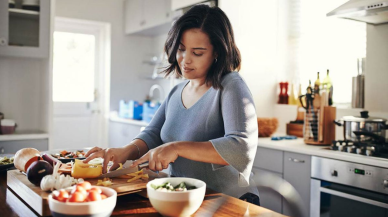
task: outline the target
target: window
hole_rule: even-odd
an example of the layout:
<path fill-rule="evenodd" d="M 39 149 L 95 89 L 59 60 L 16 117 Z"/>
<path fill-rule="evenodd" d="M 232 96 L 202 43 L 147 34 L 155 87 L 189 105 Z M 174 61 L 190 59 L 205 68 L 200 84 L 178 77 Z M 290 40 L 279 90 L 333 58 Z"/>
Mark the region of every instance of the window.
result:
<path fill-rule="evenodd" d="M 295 83 L 301 82 L 303 94 L 304 93 L 310 79 L 313 85 L 317 77 L 317 72 L 320 72 L 320 76 L 321 82 L 326 76 L 326 70 L 329 69 L 334 88 L 333 100 L 335 104 L 347 104 L 351 102 L 351 97 L 352 77 L 357 75 L 357 58 L 361 58 L 366 56 L 366 23 L 332 17 L 326 17 L 327 13 L 346 2 L 346 0 L 281 0 L 279 12 L 279 29 L 286 29 L 279 33 L 283 35 L 284 45 L 279 47 L 284 50 L 282 55 L 285 60 L 284 70 L 287 74 L 287 79 Z"/>
<path fill-rule="evenodd" d="M 94 35 L 65 32 L 56 31 L 54 34 L 54 41 L 53 86 L 53 101 L 58 102 L 94 102 L 95 78 L 95 37 Z"/>

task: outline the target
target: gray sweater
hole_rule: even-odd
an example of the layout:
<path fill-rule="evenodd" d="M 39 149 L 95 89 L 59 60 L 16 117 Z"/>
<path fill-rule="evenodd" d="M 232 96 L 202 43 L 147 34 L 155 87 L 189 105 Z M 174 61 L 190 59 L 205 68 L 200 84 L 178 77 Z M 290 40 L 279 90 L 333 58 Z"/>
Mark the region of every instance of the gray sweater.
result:
<path fill-rule="evenodd" d="M 136 138 L 143 140 L 147 145 L 150 150 L 162 144 L 175 141 L 193 141 L 200 142 L 209 140 L 220 155 L 229 165 L 225 166 L 195 161 L 180 157 L 173 163 L 171 163 L 171 175 L 182 177 L 190 177 L 199 179 L 204 181 L 208 187 L 217 191 L 236 197 L 240 197 L 245 193 L 250 192 L 259 195 L 252 178 L 252 167 L 257 148 L 258 138 L 258 134 L 257 117 L 253 100 L 250 92 L 246 84 L 237 72 L 233 72 L 226 75 L 222 79 L 223 90 L 211 88 L 191 107 L 187 110 L 184 106 L 181 99 L 183 88 L 187 85 L 189 81 L 180 83 L 173 88 L 166 99 L 161 106 L 148 126 Z"/>

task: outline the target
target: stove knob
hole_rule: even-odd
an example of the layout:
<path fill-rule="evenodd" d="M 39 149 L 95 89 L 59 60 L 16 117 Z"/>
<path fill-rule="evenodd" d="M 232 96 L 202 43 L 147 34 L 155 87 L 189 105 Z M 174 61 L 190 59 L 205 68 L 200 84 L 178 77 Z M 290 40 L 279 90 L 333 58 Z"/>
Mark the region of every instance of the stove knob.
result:
<path fill-rule="evenodd" d="M 384 188 L 388 188 L 388 180 L 384 180 L 383 183 Z"/>
<path fill-rule="evenodd" d="M 338 172 L 336 170 L 332 170 L 331 173 L 332 176 L 338 177 Z M 388 185 L 388 181 L 386 180 L 384 180 L 384 182 L 387 181 L 387 185 Z"/>

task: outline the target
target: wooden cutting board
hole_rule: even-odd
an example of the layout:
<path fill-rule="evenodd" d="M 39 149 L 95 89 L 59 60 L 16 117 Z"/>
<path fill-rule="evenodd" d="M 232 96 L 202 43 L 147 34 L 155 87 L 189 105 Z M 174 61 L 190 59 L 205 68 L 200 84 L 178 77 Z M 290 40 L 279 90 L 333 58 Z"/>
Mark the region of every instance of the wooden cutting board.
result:
<path fill-rule="evenodd" d="M 7 184 L 10 189 L 27 205 L 32 209 L 36 211 L 39 215 L 46 216 L 51 215 L 49 208 L 47 199 L 50 192 L 43 191 L 38 187 L 34 185 L 28 180 L 26 176 L 18 170 L 8 170 L 7 173 Z M 128 179 L 112 178 L 113 185 L 108 186 L 117 191 L 118 196 L 126 194 L 134 193 L 144 191 L 149 180 L 141 180 L 141 179 L 128 183 L 127 182 Z M 93 185 L 97 185 L 98 179 L 86 179 L 88 181 Z M 150 180 L 157 177 L 151 175 Z M 164 174 L 160 174 L 159 177 L 166 175 Z"/>

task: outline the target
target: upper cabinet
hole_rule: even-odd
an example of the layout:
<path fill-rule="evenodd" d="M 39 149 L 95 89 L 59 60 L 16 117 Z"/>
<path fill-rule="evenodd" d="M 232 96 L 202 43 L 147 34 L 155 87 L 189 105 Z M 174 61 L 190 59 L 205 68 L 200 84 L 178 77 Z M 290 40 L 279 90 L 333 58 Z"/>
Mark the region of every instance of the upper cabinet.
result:
<path fill-rule="evenodd" d="M 177 15 L 171 11 L 171 0 L 125 0 L 125 33 L 128 34 L 148 36 L 154 36 L 167 33 L 171 27 L 172 22 Z"/>
<path fill-rule="evenodd" d="M 39 0 L 39 6 L 33 5 L 24 6 L 16 4 L 9 4 L 9 1 L 3 0 L 0 3 L 0 56 L 24 57 L 47 58 L 49 57 L 50 37 L 50 14 L 51 0 Z M 39 11 L 33 9 L 37 7 Z"/>
<path fill-rule="evenodd" d="M 171 0 L 171 9 L 175 11 L 176 10 L 183 8 L 200 3 L 204 2 L 204 0 Z"/>

